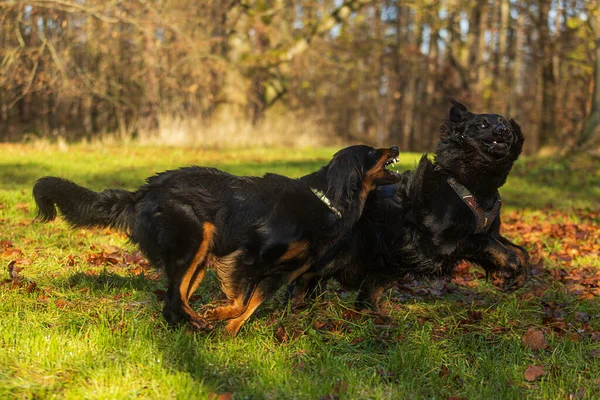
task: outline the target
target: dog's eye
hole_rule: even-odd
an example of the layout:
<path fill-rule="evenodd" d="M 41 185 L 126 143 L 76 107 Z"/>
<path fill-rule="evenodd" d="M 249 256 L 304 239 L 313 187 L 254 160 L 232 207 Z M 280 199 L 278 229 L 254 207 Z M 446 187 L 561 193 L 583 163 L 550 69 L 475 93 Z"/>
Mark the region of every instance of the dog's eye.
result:
<path fill-rule="evenodd" d="M 481 129 L 485 129 L 489 127 L 490 125 L 486 123 L 480 123 L 479 125 L 478 123 L 478 128 Z"/>

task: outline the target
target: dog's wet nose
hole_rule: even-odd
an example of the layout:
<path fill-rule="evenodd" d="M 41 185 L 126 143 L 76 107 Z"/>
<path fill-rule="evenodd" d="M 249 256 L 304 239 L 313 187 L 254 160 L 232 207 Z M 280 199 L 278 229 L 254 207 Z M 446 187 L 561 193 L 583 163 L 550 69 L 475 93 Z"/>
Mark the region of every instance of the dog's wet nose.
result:
<path fill-rule="evenodd" d="M 399 152 L 399 150 L 398 146 L 392 146 L 391 149 L 393 151 Z"/>
<path fill-rule="evenodd" d="M 508 134 L 509 132 L 508 128 L 502 125 L 500 125 L 496 127 L 495 132 L 497 134 L 503 136 Z"/>

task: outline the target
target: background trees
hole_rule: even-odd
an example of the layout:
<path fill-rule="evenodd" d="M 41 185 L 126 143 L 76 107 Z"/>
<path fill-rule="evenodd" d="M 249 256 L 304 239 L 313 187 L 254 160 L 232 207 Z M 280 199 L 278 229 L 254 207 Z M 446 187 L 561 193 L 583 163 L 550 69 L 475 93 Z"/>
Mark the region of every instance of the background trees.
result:
<path fill-rule="evenodd" d="M 596 125 L 587 124 L 593 100 L 598 14 L 597 1 L 569 0 L 227 0 L 78 0 L 1 1 L 0 7 L 0 140 L 23 138 L 23 134 L 48 135 L 58 134 L 72 138 L 112 132 L 127 133 L 160 131 L 162 117 L 198 118 L 209 124 L 223 115 L 257 124 L 279 115 L 293 113 L 301 117 L 310 116 L 319 122 L 322 134 L 375 143 L 394 142 L 413 150 L 431 150 L 439 121 L 448 106 L 447 95 L 460 98 L 478 112 L 491 111 L 516 117 L 528 133 L 527 150 L 531 152 L 545 146 L 575 145 L 595 136 Z"/>

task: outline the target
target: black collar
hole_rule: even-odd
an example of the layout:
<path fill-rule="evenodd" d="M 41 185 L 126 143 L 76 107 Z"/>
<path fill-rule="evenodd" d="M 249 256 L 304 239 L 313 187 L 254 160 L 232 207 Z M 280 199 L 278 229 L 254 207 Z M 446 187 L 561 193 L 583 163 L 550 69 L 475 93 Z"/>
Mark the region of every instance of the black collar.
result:
<path fill-rule="evenodd" d="M 487 231 L 499 214 L 501 206 L 501 199 L 499 194 L 497 193 L 496 201 L 493 207 L 489 210 L 484 210 L 471 192 L 467 188 L 452 177 L 448 177 L 447 181 L 450 186 L 463 201 L 471 210 L 475 216 L 476 222 L 475 234 L 487 233 Z"/>

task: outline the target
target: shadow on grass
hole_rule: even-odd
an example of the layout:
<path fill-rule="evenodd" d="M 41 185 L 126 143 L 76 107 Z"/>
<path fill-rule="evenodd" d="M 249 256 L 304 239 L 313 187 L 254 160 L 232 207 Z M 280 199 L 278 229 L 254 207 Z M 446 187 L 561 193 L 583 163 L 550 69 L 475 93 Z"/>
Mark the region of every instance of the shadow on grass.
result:
<path fill-rule="evenodd" d="M 92 273 L 78 272 L 68 277 L 65 284 L 69 287 L 82 287 L 89 288 L 93 290 L 101 291 L 109 293 L 126 289 L 146 291 L 150 292 L 156 285 L 156 280 L 150 280 L 142 274 L 138 275 L 123 276 L 109 271 L 103 271 L 99 273 Z"/>

